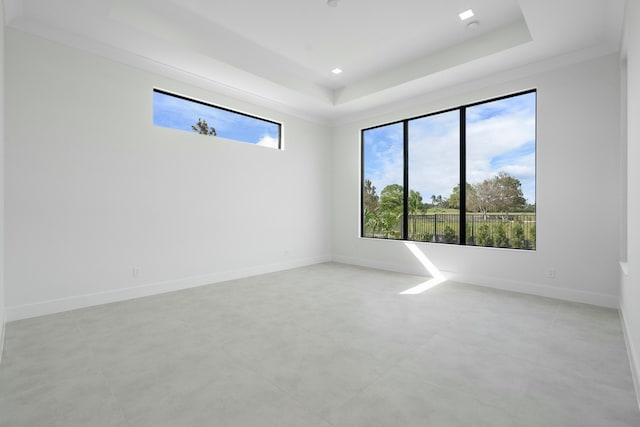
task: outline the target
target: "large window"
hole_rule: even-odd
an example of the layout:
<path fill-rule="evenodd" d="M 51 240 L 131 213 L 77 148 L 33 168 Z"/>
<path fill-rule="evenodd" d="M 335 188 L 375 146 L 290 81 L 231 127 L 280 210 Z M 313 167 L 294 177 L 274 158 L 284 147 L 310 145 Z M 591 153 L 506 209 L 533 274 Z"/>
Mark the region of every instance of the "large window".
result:
<path fill-rule="evenodd" d="M 535 164 L 536 130 L 536 91 L 525 92 L 363 130 L 362 135 L 362 192 L 361 237 L 523 249 L 536 249 Z"/>
<path fill-rule="evenodd" d="M 215 136 L 276 149 L 281 148 L 281 124 L 275 122 L 234 111 L 163 91 L 158 89 L 154 89 L 154 125 L 187 131 L 209 136 Z"/>

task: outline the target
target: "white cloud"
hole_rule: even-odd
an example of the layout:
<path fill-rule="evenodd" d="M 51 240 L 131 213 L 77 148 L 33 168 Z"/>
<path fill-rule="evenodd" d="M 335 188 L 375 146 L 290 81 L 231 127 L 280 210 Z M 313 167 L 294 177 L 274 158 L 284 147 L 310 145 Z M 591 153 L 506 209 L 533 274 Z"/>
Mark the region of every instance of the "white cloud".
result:
<path fill-rule="evenodd" d="M 410 138 L 409 151 L 409 185 L 411 189 L 419 191 L 424 200 L 428 200 L 432 194 L 448 197 L 459 180 L 459 132 L 458 115 L 453 112 L 431 116 L 411 122 L 409 132 Z M 368 145 L 367 152 L 369 168 L 367 172 L 367 178 L 371 179 L 377 189 L 378 193 L 386 186 L 390 184 L 403 184 L 403 158 L 402 137 L 399 132 L 394 138 L 389 138 L 383 144 L 381 141 Z"/>
<path fill-rule="evenodd" d="M 477 183 L 495 176 L 498 172 L 503 171 L 520 179 L 525 197 L 531 202 L 535 202 L 535 153 L 530 152 L 530 146 L 535 138 L 535 120 L 530 111 L 522 110 L 506 115 L 499 115 L 467 124 L 467 183 Z M 410 123 L 409 170 L 410 188 L 420 191 L 424 200 L 428 200 L 432 194 L 449 197 L 453 189 L 459 182 L 459 128 L 457 119 L 458 115 L 454 113 L 431 116 Z M 367 177 L 372 180 L 379 193 L 384 186 L 394 183 L 403 184 L 402 167 L 403 157 L 401 144 L 371 144 L 368 149 L 371 156 L 372 170 L 367 171 Z"/>
<path fill-rule="evenodd" d="M 409 170 L 410 188 L 420 192 L 424 200 L 429 199 L 431 195 L 441 195 L 447 198 L 459 181 L 459 135 L 457 121 L 447 132 L 439 135 L 434 135 L 427 132 L 412 132 L 409 145 Z"/>
<path fill-rule="evenodd" d="M 258 145 L 277 149 L 278 147 L 278 139 L 268 135 L 266 135 L 261 138 L 262 139 L 255 144 Z"/>
<path fill-rule="evenodd" d="M 373 162 L 376 166 L 374 170 L 367 176 L 376 188 L 378 195 L 387 185 L 396 184 L 402 185 L 403 181 L 403 162 L 402 147 L 396 144 L 392 144 L 387 147 L 383 148 L 379 146 L 373 146 L 371 152 L 373 158 Z"/>
<path fill-rule="evenodd" d="M 479 122 L 473 123 L 467 125 L 467 158 L 471 160 L 482 159 L 488 162 L 494 157 L 498 156 L 518 148 L 532 140 L 535 133 L 535 120 L 528 116 L 499 116 Z"/>
<path fill-rule="evenodd" d="M 523 114 L 516 114 L 505 116 L 497 116 L 481 121 L 467 125 L 467 182 L 476 183 L 494 177 L 498 172 L 503 171 L 519 179 L 525 196 L 529 202 L 535 202 L 535 153 L 529 152 L 526 148 L 535 138 L 535 119 L 527 112 Z"/>

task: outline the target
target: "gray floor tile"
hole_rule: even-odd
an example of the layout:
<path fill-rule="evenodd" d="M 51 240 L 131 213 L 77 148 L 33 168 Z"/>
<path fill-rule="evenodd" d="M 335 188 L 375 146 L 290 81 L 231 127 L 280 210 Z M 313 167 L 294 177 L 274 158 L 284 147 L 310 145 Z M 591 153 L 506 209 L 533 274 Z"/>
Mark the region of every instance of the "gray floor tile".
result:
<path fill-rule="evenodd" d="M 498 407 L 509 413 L 514 413 L 523 398 L 531 379 L 535 364 L 529 361 L 512 357 L 489 348 L 485 348 L 437 335 L 412 356 L 400 363 L 399 367 L 410 371 L 418 378 L 425 382 L 429 382 L 447 388 L 461 391 L 488 405 Z"/>
<path fill-rule="evenodd" d="M 396 369 L 386 375 L 361 393 L 330 412 L 328 419 L 336 427 L 412 426 L 429 427 L 485 426 L 490 427 L 510 426 L 514 423 L 512 416 L 502 409 L 483 403 L 461 390 L 443 387 L 424 380 L 424 378 L 407 369 Z"/>
<path fill-rule="evenodd" d="M 0 368 L 0 426 L 206 426 L 413 426 L 640 426 L 640 420 L 620 322 L 617 311 L 447 281 L 421 294 L 408 295 L 400 293 L 429 279 L 334 263 L 326 263 L 17 322 L 7 324 L 4 358 Z"/>
<path fill-rule="evenodd" d="M 622 389 L 597 382 L 589 378 L 578 376 L 568 372 L 540 368 L 535 371 L 517 417 L 520 426 L 579 427 L 604 426 L 611 427 L 631 427 L 640 425 L 640 416 L 634 394 L 627 389 Z"/>
<path fill-rule="evenodd" d="M 314 413 L 321 414 L 329 408 L 341 403 L 374 381 L 387 368 L 371 354 L 351 345 L 291 327 L 287 329 L 276 331 L 255 330 L 253 334 L 239 336 L 237 341 L 225 343 L 225 351 L 244 362 Z"/>
<path fill-rule="evenodd" d="M 38 426 L 70 426 L 123 427 L 129 425 L 122 411 L 110 391 L 102 375 L 87 375 L 59 381 L 54 384 L 41 385 L 22 392 L 15 393 L 10 396 L 0 398 L 0 426 L 15 427 Z"/>

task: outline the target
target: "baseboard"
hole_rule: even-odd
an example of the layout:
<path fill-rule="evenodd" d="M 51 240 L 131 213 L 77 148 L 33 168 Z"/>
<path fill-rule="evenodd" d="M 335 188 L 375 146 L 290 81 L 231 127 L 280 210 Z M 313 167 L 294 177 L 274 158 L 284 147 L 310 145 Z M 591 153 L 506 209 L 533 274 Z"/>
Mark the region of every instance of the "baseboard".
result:
<path fill-rule="evenodd" d="M 457 281 L 487 287 L 521 293 L 551 298 L 566 301 L 575 302 L 616 309 L 619 307 L 619 296 L 615 296 L 567 288 L 558 287 L 535 283 L 522 281 L 508 280 L 483 276 L 457 274 L 449 272 L 442 272 L 448 280 Z"/>
<path fill-rule="evenodd" d="M 403 265 L 381 262 L 365 259 L 342 256 L 334 256 L 332 259 L 334 262 L 370 268 L 407 274 L 412 274 L 422 276 L 428 276 L 428 272 L 426 272 L 424 267 L 417 267 L 413 268 Z"/>
<path fill-rule="evenodd" d="M 576 302 L 617 309 L 619 305 L 619 296 L 615 296 L 583 291 L 574 289 L 550 286 L 531 282 L 508 280 L 493 277 L 464 274 L 446 271 L 440 271 L 447 280 L 466 283 L 480 286 L 528 294 L 568 301 Z M 342 256 L 334 256 L 333 260 L 337 262 L 409 274 L 428 275 L 424 268 L 419 266 L 413 267 Z"/>
<path fill-rule="evenodd" d="M 103 292 L 81 295 L 6 308 L 6 318 L 8 322 L 78 309 L 98 305 L 148 296 L 170 292 L 243 278 L 332 261 L 331 256 L 314 257 L 294 260 L 282 263 L 264 265 L 238 270 L 219 272 L 212 274 L 146 284 L 134 287 L 125 288 Z"/>
<path fill-rule="evenodd" d="M 620 317 L 629 360 L 631 372 L 639 408 L 640 410 L 640 361 L 639 356 L 631 340 L 624 312 L 623 306 L 621 306 L 619 310 Z"/>

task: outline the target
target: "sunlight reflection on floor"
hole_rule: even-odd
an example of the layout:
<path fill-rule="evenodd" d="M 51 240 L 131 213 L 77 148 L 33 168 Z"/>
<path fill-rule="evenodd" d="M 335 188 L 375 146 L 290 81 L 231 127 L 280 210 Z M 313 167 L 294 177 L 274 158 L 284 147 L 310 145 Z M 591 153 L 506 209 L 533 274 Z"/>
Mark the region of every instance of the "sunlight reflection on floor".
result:
<path fill-rule="evenodd" d="M 422 264 L 432 277 L 432 278 L 414 287 L 408 289 L 400 293 L 404 295 L 413 295 L 422 293 L 446 281 L 446 279 L 440 271 L 426 255 L 413 243 L 405 242 L 405 246 L 409 249 L 419 262 Z"/>

